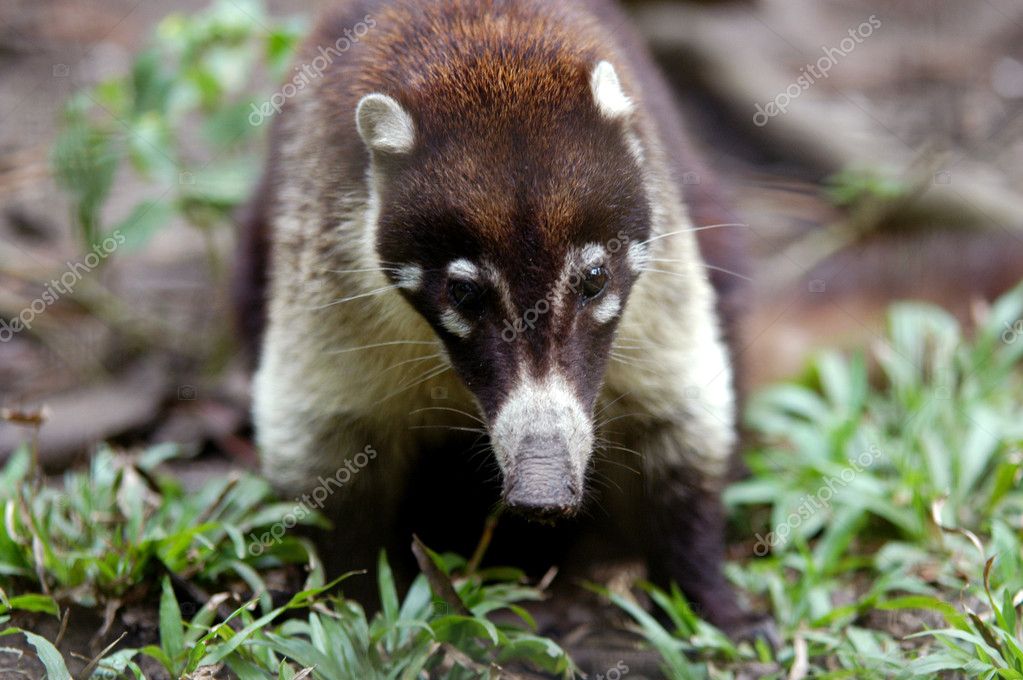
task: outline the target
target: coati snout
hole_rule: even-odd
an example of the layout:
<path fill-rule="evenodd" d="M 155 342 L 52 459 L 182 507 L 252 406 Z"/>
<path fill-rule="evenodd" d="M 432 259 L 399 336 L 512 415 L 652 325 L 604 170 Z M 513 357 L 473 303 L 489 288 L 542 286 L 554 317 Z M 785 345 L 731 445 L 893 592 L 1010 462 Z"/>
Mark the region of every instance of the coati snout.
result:
<path fill-rule="evenodd" d="M 563 381 L 554 380 L 544 384 L 518 388 L 503 404 L 490 430 L 492 445 L 503 474 L 503 500 L 510 509 L 530 517 L 547 520 L 574 514 L 584 498 L 585 478 L 593 445 L 593 419 Z"/>

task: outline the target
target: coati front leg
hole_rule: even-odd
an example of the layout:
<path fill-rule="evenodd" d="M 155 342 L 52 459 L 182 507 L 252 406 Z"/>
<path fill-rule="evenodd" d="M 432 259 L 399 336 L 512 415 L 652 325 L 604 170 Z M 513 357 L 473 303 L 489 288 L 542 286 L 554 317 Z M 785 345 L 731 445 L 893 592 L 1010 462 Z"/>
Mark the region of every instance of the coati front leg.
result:
<path fill-rule="evenodd" d="M 650 581 L 662 586 L 676 582 L 699 615 L 729 633 L 739 632 L 748 619 L 738 604 L 734 590 L 725 577 L 723 570 L 725 554 L 725 516 L 720 497 L 723 481 L 719 475 L 698 468 L 681 432 L 675 425 L 663 425 L 648 434 L 643 445 L 646 452 L 641 509 Z"/>
<path fill-rule="evenodd" d="M 408 546 L 397 539 L 398 510 L 408 483 L 409 452 L 403 442 L 369 420 L 348 414 L 322 415 L 293 409 L 265 398 L 266 393 L 257 391 L 257 410 L 269 425 L 260 431 L 264 473 L 282 498 L 292 500 L 307 513 L 317 511 L 329 522 L 330 528 L 304 530 L 315 542 L 329 579 L 353 571 L 366 571 L 367 575 L 355 576 L 342 584 L 345 594 L 371 609 L 378 607 L 375 574 L 378 555 L 383 548 L 392 559 L 408 552 Z"/>
<path fill-rule="evenodd" d="M 694 440 L 681 422 L 650 426 L 634 444 L 644 457 L 642 489 L 639 494 L 638 519 L 650 580 L 662 588 L 676 583 L 699 615 L 737 640 L 759 638 L 774 646 L 778 645 L 778 634 L 770 618 L 758 613 L 746 611 L 739 604 L 735 590 L 724 575 L 726 514 L 720 497 L 727 480 L 728 467 L 712 457 L 701 456 L 694 446 Z"/>

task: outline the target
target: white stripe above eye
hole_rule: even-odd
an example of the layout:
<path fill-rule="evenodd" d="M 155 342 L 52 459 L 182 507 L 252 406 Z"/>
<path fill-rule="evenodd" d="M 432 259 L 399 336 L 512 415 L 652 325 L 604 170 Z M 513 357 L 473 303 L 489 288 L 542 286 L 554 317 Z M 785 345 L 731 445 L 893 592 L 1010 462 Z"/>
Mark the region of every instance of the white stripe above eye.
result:
<path fill-rule="evenodd" d="M 507 281 L 498 268 L 494 266 L 491 262 L 485 261 L 483 264 L 483 275 L 498 293 L 501 301 L 504 307 L 504 311 L 508 318 L 515 318 L 517 314 L 516 310 Z"/>
<path fill-rule="evenodd" d="M 440 315 L 440 323 L 447 331 L 460 338 L 464 339 L 469 337 L 472 332 L 472 326 L 459 314 L 455 310 L 447 309 Z"/>
<path fill-rule="evenodd" d="M 462 258 L 451 262 L 448 266 L 447 270 L 449 277 L 474 280 L 479 278 L 480 272 L 478 267 L 469 260 Z"/>
<path fill-rule="evenodd" d="M 602 264 L 607 256 L 606 250 L 601 244 L 591 243 L 583 246 L 580 253 L 580 262 L 581 266 L 586 267 Z"/>
<path fill-rule="evenodd" d="M 595 321 L 601 324 L 605 324 L 617 317 L 621 310 L 622 306 L 620 296 L 616 293 L 608 293 L 602 297 L 597 304 L 592 306 L 592 315 Z"/>
<path fill-rule="evenodd" d="M 421 287 L 423 279 L 424 271 L 421 266 L 414 264 L 407 264 L 398 268 L 395 274 L 396 284 L 399 288 L 411 291 L 416 291 Z"/>

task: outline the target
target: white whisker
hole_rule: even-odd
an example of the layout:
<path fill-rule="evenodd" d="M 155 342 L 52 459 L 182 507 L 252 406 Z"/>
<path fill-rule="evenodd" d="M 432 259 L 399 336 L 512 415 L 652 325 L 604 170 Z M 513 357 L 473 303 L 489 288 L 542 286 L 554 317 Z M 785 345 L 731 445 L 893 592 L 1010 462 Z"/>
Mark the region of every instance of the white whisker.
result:
<path fill-rule="evenodd" d="M 387 368 L 380 372 L 381 376 L 386 373 L 402 366 L 417 363 L 431 359 L 444 359 L 444 355 L 440 353 L 437 353 L 401 361 Z"/>
<path fill-rule="evenodd" d="M 606 456 L 601 456 L 599 460 L 603 463 L 616 466 L 627 470 L 635 474 L 640 475 L 640 471 L 626 464 Z"/>
<path fill-rule="evenodd" d="M 717 271 L 737 277 L 752 283 L 753 279 L 737 272 L 703 262 L 699 263 L 705 268 Z M 653 262 L 674 263 L 686 263 L 686 260 L 655 258 L 649 260 Z M 677 276 L 685 276 L 682 273 L 656 269 L 644 269 L 640 271 L 648 271 L 669 274 Z"/>
<path fill-rule="evenodd" d="M 473 428 L 456 426 L 440 425 L 418 425 L 416 426 L 410 426 L 409 429 L 441 429 L 467 432 L 471 432 L 479 434 L 486 434 L 486 431 L 481 428 Z"/>
<path fill-rule="evenodd" d="M 399 287 L 396 285 L 389 285 L 372 291 L 355 295 L 328 303 L 320 306 L 308 308 L 311 311 L 317 311 L 356 300 L 376 296 Z"/>
<path fill-rule="evenodd" d="M 598 411 L 594 415 L 594 419 L 609 408 L 614 404 L 630 394 L 632 391 L 631 389 L 630 391 L 623 393 L 613 400 L 606 404 Z"/>
<path fill-rule="evenodd" d="M 660 365 L 664 362 L 644 356 L 634 356 L 618 350 L 635 351 L 645 351 L 647 348 L 635 347 L 631 347 L 613 346 L 610 351 L 611 354 L 628 360 L 632 360 L 652 364 Z"/>
<path fill-rule="evenodd" d="M 438 407 L 425 407 L 411 411 L 412 415 L 419 412 L 435 410 L 442 411 L 447 411 L 457 413 L 468 417 L 483 425 L 487 424 L 480 418 L 460 409 L 449 407 Z"/>
<path fill-rule="evenodd" d="M 705 268 L 721 272 L 744 280 L 749 282 L 753 282 L 753 279 L 737 272 L 721 267 L 704 263 L 702 264 Z"/>
<path fill-rule="evenodd" d="M 378 343 L 351 348 L 347 348 L 330 352 L 332 354 L 341 354 L 375 348 L 403 345 L 424 345 L 437 346 L 437 341 L 424 341 L 403 340 L 399 341 L 391 341 Z"/>
<path fill-rule="evenodd" d="M 366 273 L 381 272 L 395 272 L 399 269 L 388 267 L 381 267 L 379 268 L 368 268 L 344 270 L 326 270 L 328 273 L 341 274 Z"/>
<path fill-rule="evenodd" d="M 708 225 L 697 227 L 691 227 L 673 232 L 656 236 L 640 243 L 639 245 L 645 245 L 661 239 L 685 233 L 693 233 L 705 230 L 727 227 L 747 227 L 750 225 L 739 223 L 724 223 L 722 224 Z"/>
<path fill-rule="evenodd" d="M 611 360 L 641 371 L 645 371 L 654 372 L 657 367 L 645 366 L 639 364 L 627 357 L 612 352 L 610 355 Z"/>
<path fill-rule="evenodd" d="M 451 365 L 441 365 L 443 366 L 434 367 L 430 369 L 418 379 L 413 382 L 402 387 L 378 400 L 374 405 L 377 405 L 391 398 L 438 377 L 447 371 L 451 369 Z"/>
<path fill-rule="evenodd" d="M 620 450 L 624 452 L 631 453 L 639 457 L 643 457 L 642 453 L 634 449 L 617 445 L 608 444 L 603 448 L 607 449 L 611 449 Z"/>
<path fill-rule="evenodd" d="M 641 412 L 637 412 L 635 413 L 625 414 L 604 420 L 597 425 L 593 428 L 598 430 L 603 429 L 607 425 L 617 420 L 620 420 L 629 417 L 633 417 L 647 415 Z"/>

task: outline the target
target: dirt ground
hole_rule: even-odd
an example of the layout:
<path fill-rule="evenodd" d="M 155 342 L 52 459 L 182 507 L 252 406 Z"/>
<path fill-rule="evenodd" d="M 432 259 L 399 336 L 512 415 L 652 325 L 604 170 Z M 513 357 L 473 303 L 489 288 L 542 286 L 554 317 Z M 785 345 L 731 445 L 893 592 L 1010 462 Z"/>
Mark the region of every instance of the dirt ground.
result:
<path fill-rule="evenodd" d="M 943 302 L 967 320 L 975 307 L 1023 278 L 1023 5 L 1017 0 L 765 0 L 718 5 L 639 1 L 630 4 L 677 91 L 710 166 L 725 177 L 748 230 L 754 258 L 753 295 L 741 345 L 741 361 L 753 385 L 796 373 L 815 347 L 862 347 L 878 335 L 888 301 L 909 297 Z M 195 481 L 231 466 L 255 464 L 247 426 L 247 369 L 230 351 L 226 285 L 205 266 L 203 240 L 185 224 L 174 224 L 141 251 L 119 255 L 96 277 L 42 315 L 35 329 L 0 344 L 0 407 L 27 408 L 47 403 L 51 417 L 40 438 L 44 462 L 54 472 L 84 458 L 95 443 L 107 439 L 130 445 L 171 440 L 203 455 L 180 472 Z M 195 12 L 208 0 L 5 0 L 0 7 L 0 318 L 11 318 L 37 295 L 43 282 L 77 256 L 67 202 L 52 178 L 48 156 L 62 103 L 77 89 L 124 71 L 157 22 L 171 12 Z M 911 189 L 904 200 L 847 210 L 837 207 L 821 190 L 823 179 L 849 166 L 894 171 Z M 872 16 L 880 25 L 809 89 L 792 99 L 788 112 L 757 125 L 756 106 L 773 100 L 826 52 Z M 124 172 L 107 208 L 110 218 L 122 217 L 151 188 Z M 0 461 L 28 434 L 16 425 L 0 422 Z M 288 3 L 271 2 L 274 12 L 312 12 L 320 2 Z M 226 228 L 215 239 L 228 258 L 232 236 Z"/>

